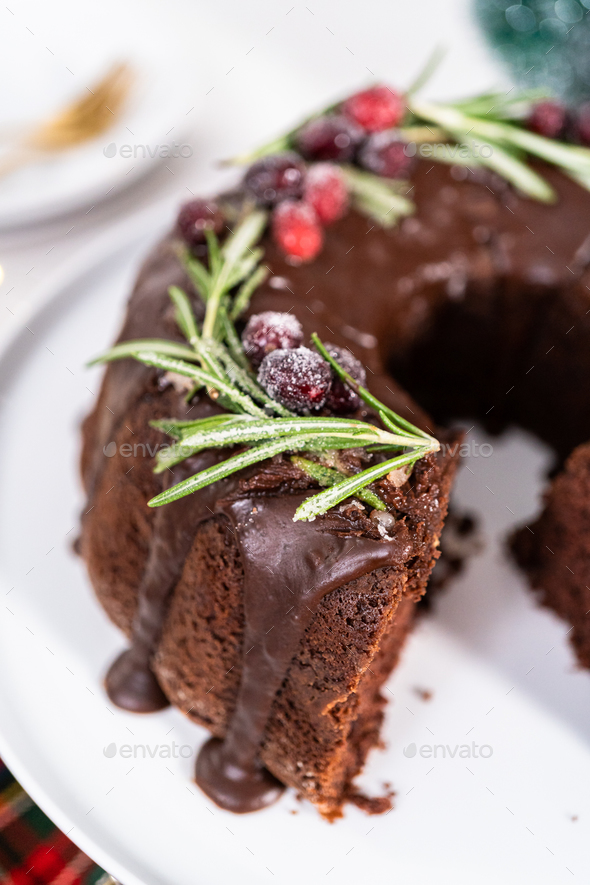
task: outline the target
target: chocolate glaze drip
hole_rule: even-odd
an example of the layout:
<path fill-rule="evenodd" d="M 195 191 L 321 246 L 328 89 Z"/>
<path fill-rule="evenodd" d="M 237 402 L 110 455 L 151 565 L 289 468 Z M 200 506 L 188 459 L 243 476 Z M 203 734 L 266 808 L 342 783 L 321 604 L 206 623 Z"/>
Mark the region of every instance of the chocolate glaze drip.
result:
<path fill-rule="evenodd" d="M 197 757 L 196 782 L 218 805 L 234 812 L 254 811 L 276 800 L 283 788 L 263 767 L 258 757 L 272 703 L 287 675 L 289 666 L 321 599 L 331 590 L 380 567 L 402 563 L 412 554 L 413 546 L 403 525 L 387 543 L 360 537 L 344 537 L 323 532 L 321 517 L 314 522 L 293 522 L 293 514 L 306 495 L 291 495 L 275 498 L 251 498 L 219 503 L 217 509 L 228 517 L 236 534 L 244 570 L 244 610 L 243 669 L 237 703 L 224 742 L 211 738 Z"/>

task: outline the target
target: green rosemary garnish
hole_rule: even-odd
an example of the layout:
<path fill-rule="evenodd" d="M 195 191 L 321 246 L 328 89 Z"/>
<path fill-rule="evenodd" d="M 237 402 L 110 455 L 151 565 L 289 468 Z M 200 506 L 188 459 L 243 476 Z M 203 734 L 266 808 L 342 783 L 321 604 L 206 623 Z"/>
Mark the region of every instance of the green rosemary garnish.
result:
<path fill-rule="evenodd" d="M 187 272 L 205 303 L 205 317 L 200 330 L 187 294 L 180 287 L 170 286 L 169 293 L 175 307 L 175 318 L 189 345 L 152 338 L 119 343 L 92 362 L 99 363 L 131 357 L 144 364 L 188 377 L 194 382 L 194 391 L 202 389 L 228 413 L 193 421 L 167 419 L 153 424 L 177 441 L 157 454 L 156 472 L 161 472 L 197 453 L 210 448 L 241 448 L 237 454 L 171 487 L 147 502 L 153 507 L 166 504 L 278 454 L 309 452 L 319 457 L 328 452 L 364 447 L 394 455 L 350 477 L 308 459 L 299 459 L 300 468 L 327 489 L 310 497 L 297 509 L 293 520 L 312 519 L 354 494 L 376 509 L 386 509 L 382 500 L 367 486 L 399 467 L 411 464 L 439 448 L 439 442 L 402 418 L 358 384 L 335 361 L 315 334 L 312 341 L 337 374 L 377 413 L 383 427 L 362 420 L 330 417 L 298 416 L 268 395 L 251 372 L 233 322 L 246 309 L 250 296 L 265 276 L 259 264 L 262 253 L 256 246 L 266 221 L 265 212 L 251 211 L 221 246 L 214 234 L 208 230 L 209 268 L 190 255 L 182 255 Z"/>
<path fill-rule="evenodd" d="M 354 167 L 346 165 L 341 167 L 342 172 L 353 203 L 359 211 L 375 220 L 383 227 L 392 227 L 396 225 L 400 218 L 413 214 L 415 208 L 413 203 L 399 192 L 410 190 L 407 182 L 400 180 L 382 178 Z"/>
<path fill-rule="evenodd" d="M 292 463 L 317 482 L 320 486 L 331 487 L 346 477 L 342 472 L 336 469 L 328 467 L 320 463 L 295 455 L 291 457 Z M 367 488 L 363 488 L 357 493 L 357 497 L 369 505 L 376 510 L 383 511 L 387 509 L 381 498 Z"/>
<path fill-rule="evenodd" d="M 542 176 L 528 165 L 526 157 L 536 157 L 559 168 L 583 186 L 590 189 L 590 150 L 541 136 L 524 128 L 520 123 L 530 108 L 530 94 L 514 96 L 493 94 L 450 105 L 435 104 L 410 97 L 407 105 L 413 118 L 408 124 L 409 128 L 418 124 L 434 124 L 449 142 L 469 146 L 472 154 L 468 165 L 482 165 L 490 168 L 507 180 L 523 193 L 542 202 L 553 202 L 557 195 Z M 433 154 L 432 159 L 442 159 L 450 153 L 443 151 Z M 481 149 L 482 144 L 487 148 L 485 154 Z"/>

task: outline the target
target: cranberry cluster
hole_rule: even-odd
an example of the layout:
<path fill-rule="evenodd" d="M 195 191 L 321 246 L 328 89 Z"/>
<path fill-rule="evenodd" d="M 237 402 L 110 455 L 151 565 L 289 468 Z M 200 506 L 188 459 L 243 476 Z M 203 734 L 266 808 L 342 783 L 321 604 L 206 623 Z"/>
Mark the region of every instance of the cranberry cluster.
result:
<path fill-rule="evenodd" d="M 360 399 L 357 394 L 343 383 L 320 354 L 302 345 L 303 331 L 298 320 L 290 314 L 267 311 L 250 317 L 242 336 L 243 345 L 254 367 L 258 368 L 258 381 L 271 397 L 293 411 L 300 413 L 319 410 L 324 407 L 334 414 L 350 414 L 360 406 Z M 366 381 L 365 371 L 362 365 L 349 351 L 334 345 L 327 345 L 328 352 L 359 384 L 364 385 Z"/>
<path fill-rule="evenodd" d="M 268 156 L 252 164 L 244 177 L 244 185 L 247 192 L 260 205 L 272 208 L 272 229 L 275 240 L 286 254 L 297 261 L 310 261 L 317 255 L 323 244 L 323 226 L 334 222 L 345 213 L 348 202 L 348 195 L 342 174 L 337 165 L 329 162 L 316 163 L 307 168 L 299 155 L 293 152 L 287 152 Z"/>
<path fill-rule="evenodd" d="M 274 239 L 290 259 L 297 262 L 313 260 L 323 246 L 323 228 L 342 217 L 348 205 L 348 193 L 338 163 L 356 161 L 365 169 L 385 177 L 401 177 L 406 174 L 412 161 L 404 152 L 404 144 L 393 129 L 403 118 L 404 106 L 402 97 L 385 86 L 378 86 L 353 95 L 334 112 L 312 119 L 299 130 L 294 139 L 295 152 L 287 152 L 262 158 L 250 167 L 244 178 L 244 187 L 257 203 L 272 209 L 272 228 Z M 306 168 L 301 157 L 311 163 Z"/>
<path fill-rule="evenodd" d="M 576 109 L 569 110 L 559 102 L 546 100 L 538 103 L 533 108 L 528 120 L 528 127 L 537 134 L 550 138 L 561 139 L 590 147 L 590 102 L 586 102 Z"/>
<path fill-rule="evenodd" d="M 272 235 L 283 252 L 295 263 L 312 261 L 321 250 L 324 239 L 323 228 L 343 217 L 348 205 L 348 191 L 339 163 L 355 162 L 372 173 L 386 177 L 397 178 L 406 176 L 413 160 L 404 151 L 404 143 L 395 131 L 404 114 L 404 102 L 401 95 L 385 86 L 377 86 L 352 95 L 335 110 L 313 119 L 303 126 L 294 137 L 294 150 L 264 157 L 251 165 L 244 176 L 244 188 L 257 204 L 272 210 Z M 182 237 L 195 250 L 205 242 L 205 232 L 208 227 L 218 233 L 223 229 L 223 219 L 216 205 L 195 200 L 184 207 L 179 216 L 178 224 Z"/>

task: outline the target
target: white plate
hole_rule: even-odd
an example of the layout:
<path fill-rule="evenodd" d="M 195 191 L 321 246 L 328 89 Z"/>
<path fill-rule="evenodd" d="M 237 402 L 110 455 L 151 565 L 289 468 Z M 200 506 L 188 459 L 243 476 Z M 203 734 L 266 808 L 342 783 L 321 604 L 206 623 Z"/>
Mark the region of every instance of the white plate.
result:
<path fill-rule="evenodd" d="M 44 305 L 3 345 L 0 369 L 0 754 L 36 801 L 93 858 L 127 885 L 214 885 L 233 882 L 324 883 L 328 875 L 343 885 L 364 881 L 467 885 L 490 883 L 558 883 L 589 880 L 590 677 L 576 671 L 562 622 L 536 607 L 527 588 L 502 551 L 505 531 L 533 511 L 548 456 L 545 449 L 519 432 L 491 442 L 494 456 L 484 458 L 475 449 L 459 479 L 456 499 L 461 506 L 482 509 L 487 546 L 439 604 L 437 614 L 420 623 L 386 692 L 391 701 L 384 733 L 387 750 L 373 752 L 362 783 L 376 793 L 387 780 L 397 790 L 396 808 L 387 816 L 371 818 L 350 807 L 344 819 L 330 826 L 289 791 L 278 805 L 252 816 L 233 816 L 212 806 L 191 781 L 195 751 L 207 734 L 173 709 L 144 718 L 112 709 L 100 683 L 106 667 L 125 643 L 95 601 L 83 567 L 71 551 L 83 500 L 78 479 L 79 420 L 93 404 L 101 373 L 84 369 L 85 360 L 112 341 L 139 259 L 165 220 L 157 212 L 95 245 L 94 259 L 80 255 L 79 268 L 44 291 Z M 122 746 L 160 748 L 176 743 L 176 758 L 125 758 Z M 415 687 L 432 690 L 432 701 L 420 700 Z M 115 745 L 115 757 L 104 756 L 103 749 Z"/>

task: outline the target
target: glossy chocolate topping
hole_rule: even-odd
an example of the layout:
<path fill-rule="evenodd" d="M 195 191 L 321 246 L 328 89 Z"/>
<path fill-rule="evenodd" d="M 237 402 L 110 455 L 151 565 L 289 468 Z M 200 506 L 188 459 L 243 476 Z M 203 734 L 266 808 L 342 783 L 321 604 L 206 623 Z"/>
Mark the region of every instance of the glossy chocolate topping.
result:
<path fill-rule="evenodd" d="M 212 740 L 205 745 L 197 761 L 197 783 L 218 805 L 236 812 L 254 811 L 277 798 L 277 782 L 262 769 L 258 757 L 271 707 L 318 604 L 327 592 L 380 567 L 404 563 L 414 548 L 403 525 L 398 527 L 388 542 L 359 537 L 344 537 L 321 531 L 323 521 L 293 523 L 293 512 L 306 496 L 290 495 L 271 498 L 250 498 L 218 504 L 218 509 L 229 518 L 236 535 L 244 569 L 244 660 L 239 695 L 224 743 Z"/>

